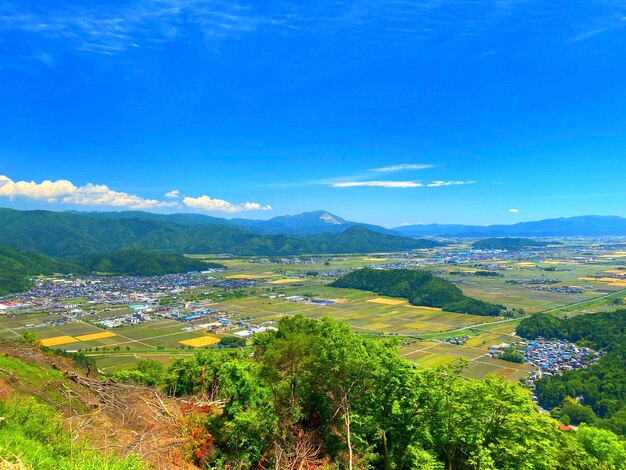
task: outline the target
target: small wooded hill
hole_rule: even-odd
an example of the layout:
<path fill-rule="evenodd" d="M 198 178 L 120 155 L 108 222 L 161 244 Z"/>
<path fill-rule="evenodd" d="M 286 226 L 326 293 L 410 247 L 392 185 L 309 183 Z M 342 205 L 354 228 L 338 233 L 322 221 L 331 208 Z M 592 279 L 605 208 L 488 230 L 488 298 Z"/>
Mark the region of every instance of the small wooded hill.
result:
<path fill-rule="evenodd" d="M 537 395 L 541 405 L 554 411 L 556 415 L 575 424 L 584 422 L 608 429 L 619 434 L 626 434 L 626 310 L 619 310 L 612 312 L 596 313 L 560 319 L 548 314 L 537 314 L 522 321 L 516 330 L 519 335 L 531 339 L 539 337 L 564 339 L 607 352 L 597 363 L 586 369 L 567 371 L 561 375 L 543 378 L 537 382 Z M 582 396 L 582 404 L 572 400 Z"/>
<path fill-rule="evenodd" d="M 137 218 L 115 218 L 95 217 L 82 214 L 45 211 L 19 211 L 8 209 L 0 209 L 0 244 L 14 248 L 35 251 L 51 256 L 66 258 L 75 258 L 127 249 L 160 251 L 181 254 L 229 253 L 239 255 L 269 256 L 278 255 L 296 255 L 318 253 L 339 254 L 399 251 L 440 246 L 433 240 L 416 239 L 376 232 L 360 226 L 353 226 L 340 233 L 328 233 L 302 237 L 286 235 L 260 235 L 244 229 L 220 224 L 180 225 L 169 220 Z"/>
<path fill-rule="evenodd" d="M 496 305 L 465 296 L 460 288 L 448 281 L 433 275 L 426 271 L 404 269 L 390 270 L 380 270 L 365 268 L 350 273 L 334 281 L 330 286 L 334 287 L 360 289 L 375 292 L 382 295 L 405 298 L 413 305 L 441 308 L 446 311 L 486 316 L 497 316 L 504 312 L 505 308 L 500 305 Z"/>
<path fill-rule="evenodd" d="M 556 242 L 547 242 L 526 238 L 488 238 L 486 239 L 478 240 L 472 244 L 472 249 L 488 250 L 486 249 L 514 251 L 535 247 L 543 247 L 551 245 L 559 245 L 562 243 Z"/>

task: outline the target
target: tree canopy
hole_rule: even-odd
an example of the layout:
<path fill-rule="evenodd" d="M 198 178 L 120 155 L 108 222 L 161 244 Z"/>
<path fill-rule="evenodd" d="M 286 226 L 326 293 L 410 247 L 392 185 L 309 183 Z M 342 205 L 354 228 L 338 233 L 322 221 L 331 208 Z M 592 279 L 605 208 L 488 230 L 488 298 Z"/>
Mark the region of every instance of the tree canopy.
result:
<path fill-rule="evenodd" d="M 198 434 L 210 437 L 196 454 L 197 462 L 207 468 L 265 468 L 442 469 L 486 470 L 493 469 L 624 469 L 624 444 L 612 432 L 582 427 L 580 433 L 559 432 L 556 420 L 540 413 L 525 389 L 493 376 L 481 381 L 463 379 L 460 368 L 421 368 L 401 357 L 396 341 L 385 342 L 357 335 L 345 324 L 326 318 L 316 321 L 296 315 L 280 319 L 278 331 L 255 335 L 252 353 L 229 349 L 198 351 L 193 357 L 176 359 L 160 376 L 160 384 L 168 392 L 179 396 L 196 395 L 216 406 L 200 408 L 202 427 Z"/>

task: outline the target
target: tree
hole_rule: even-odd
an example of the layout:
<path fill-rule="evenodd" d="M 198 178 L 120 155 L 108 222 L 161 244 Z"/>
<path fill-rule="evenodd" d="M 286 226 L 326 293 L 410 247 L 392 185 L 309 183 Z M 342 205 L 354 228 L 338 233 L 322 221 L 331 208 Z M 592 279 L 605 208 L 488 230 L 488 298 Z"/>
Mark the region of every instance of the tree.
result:
<path fill-rule="evenodd" d="M 28 330 L 24 330 L 20 338 L 20 341 L 25 344 L 35 347 L 40 347 L 41 345 L 41 341 L 39 335 L 36 333 Z"/>

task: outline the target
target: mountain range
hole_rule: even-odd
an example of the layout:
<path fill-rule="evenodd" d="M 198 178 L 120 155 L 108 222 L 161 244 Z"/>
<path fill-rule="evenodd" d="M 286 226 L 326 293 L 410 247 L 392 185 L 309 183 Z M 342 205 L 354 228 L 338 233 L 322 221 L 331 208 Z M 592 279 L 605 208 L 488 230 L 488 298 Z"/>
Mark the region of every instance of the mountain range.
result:
<path fill-rule="evenodd" d="M 157 251 L 172 253 L 227 253 L 239 255 L 260 256 L 293 255 L 318 253 L 337 254 L 399 251 L 439 246 L 437 241 L 411 238 L 392 233 L 382 233 L 354 223 L 343 222 L 330 216 L 320 219 L 319 225 L 326 224 L 331 227 L 342 226 L 341 230 L 330 231 L 319 229 L 312 235 L 270 234 L 266 228 L 243 227 L 223 223 L 218 219 L 190 214 L 161 215 L 141 212 L 87 213 L 40 211 L 20 211 L 9 209 L 0 209 L 0 245 L 62 258 L 77 258 L 122 250 Z M 298 231 L 298 227 L 311 231 L 311 216 L 305 214 L 289 220 L 293 231 Z"/>
<path fill-rule="evenodd" d="M 606 216 L 591 215 L 566 218 L 556 218 L 537 221 L 516 223 L 512 225 L 489 225 L 485 226 L 469 225 L 442 225 L 438 224 L 420 225 L 409 225 L 391 229 L 396 233 L 406 236 L 414 236 L 468 237 L 468 238 L 520 236 L 545 237 L 558 237 L 579 236 L 584 237 L 607 236 L 626 236 L 626 218 L 615 216 Z"/>
<path fill-rule="evenodd" d="M 170 222 L 179 225 L 189 226 L 194 225 L 212 225 L 217 224 L 246 229 L 258 234 L 281 234 L 301 236 L 323 233 L 339 233 L 355 226 L 363 227 L 376 232 L 397 235 L 394 231 L 375 225 L 349 221 L 323 210 L 319 210 L 293 215 L 280 216 L 267 220 L 259 220 L 238 218 L 228 219 L 209 216 L 201 214 L 186 213 L 168 214 L 158 214 L 139 211 L 107 212 L 71 212 L 76 214 L 109 219 L 138 219 L 152 221 Z"/>
<path fill-rule="evenodd" d="M 549 219 L 505 225 L 482 225 L 440 224 L 406 225 L 389 229 L 375 225 L 349 221 L 324 210 L 319 210 L 295 215 L 280 216 L 267 220 L 258 220 L 237 218 L 233 219 L 218 218 L 200 214 L 158 214 L 136 211 L 114 212 L 100 212 L 76 213 L 93 217 L 112 219 L 136 219 L 169 222 L 180 225 L 211 225 L 215 224 L 246 229 L 258 234 L 282 234 L 298 236 L 311 235 L 322 233 L 338 233 L 355 226 L 363 227 L 374 232 L 411 237 L 427 236 L 481 238 L 486 237 L 529 236 L 542 237 L 593 236 L 626 236 L 626 218 L 615 216 L 604 216 L 592 215 Z"/>

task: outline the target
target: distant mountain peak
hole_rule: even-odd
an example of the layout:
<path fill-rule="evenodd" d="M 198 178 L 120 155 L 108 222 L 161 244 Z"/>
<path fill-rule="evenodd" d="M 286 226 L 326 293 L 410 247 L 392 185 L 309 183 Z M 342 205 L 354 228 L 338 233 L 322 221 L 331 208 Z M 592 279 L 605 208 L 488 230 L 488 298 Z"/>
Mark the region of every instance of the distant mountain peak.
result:
<path fill-rule="evenodd" d="M 323 220 L 324 222 L 336 225 L 340 225 L 343 223 L 338 220 L 331 214 L 327 212 L 323 212 L 319 217 L 319 219 Z"/>

